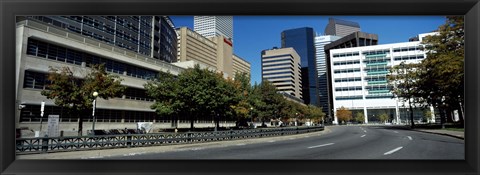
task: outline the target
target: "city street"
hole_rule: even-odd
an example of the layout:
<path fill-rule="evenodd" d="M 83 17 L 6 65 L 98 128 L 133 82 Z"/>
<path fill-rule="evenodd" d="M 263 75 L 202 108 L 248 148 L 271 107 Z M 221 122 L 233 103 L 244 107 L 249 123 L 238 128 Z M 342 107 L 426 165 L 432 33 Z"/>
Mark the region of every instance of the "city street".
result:
<path fill-rule="evenodd" d="M 464 140 L 442 135 L 426 133 L 398 128 L 390 126 L 329 126 L 330 133 L 324 134 L 311 134 L 300 137 L 291 137 L 286 139 L 279 137 L 263 138 L 262 142 L 254 142 L 242 141 L 235 144 L 228 144 L 224 147 L 220 141 L 213 144 L 199 145 L 184 145 L 176 149 L 159 153 L 150 153 L 146 152 L 139 154 L 129 154 L 121 156 L 114 156 L 100 157 L 104 159 L 448 159 L 464 159 Z"/>

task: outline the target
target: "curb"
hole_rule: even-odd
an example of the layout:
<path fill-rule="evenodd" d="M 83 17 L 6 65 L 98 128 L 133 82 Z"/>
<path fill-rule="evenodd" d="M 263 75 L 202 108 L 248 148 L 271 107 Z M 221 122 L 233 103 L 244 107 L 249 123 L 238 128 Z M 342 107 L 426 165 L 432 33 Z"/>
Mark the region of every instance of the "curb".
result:
<path fill-rule="evenodd" d="M 422 130 L 412 129 L 412 131 L 416 131 L 425 133 L 429 133 L 434 134 L 448 136 L 453 137 L 459 139 L 465 140 L 464 137 L 451 134 L 443 133 L 434 132 Z"/>

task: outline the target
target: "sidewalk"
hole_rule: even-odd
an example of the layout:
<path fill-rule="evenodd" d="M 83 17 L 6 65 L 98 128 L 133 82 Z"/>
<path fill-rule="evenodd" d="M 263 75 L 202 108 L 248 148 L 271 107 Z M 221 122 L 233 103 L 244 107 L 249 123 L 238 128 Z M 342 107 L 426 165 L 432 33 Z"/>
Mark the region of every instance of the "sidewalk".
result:
<path fill-rule="evenodd" d="M 121 156 L 137 155 L 151 153 L 158 153 L 174 151 L 197 150 L 212 148 L 235 146 L 240 146 L 242 145 L 259 143 L 272 141 L 289 140 L 313 136 L 326 134 L 330 132 L 327 126 L 323 131 L 313 132 L 308 133 L 291 135 L 283 136 L 269 137 L 255 138 L 234 140 L 222 141 L 207 142 L 201 143 L 181 144 L 143 147 L 125 148 L 110 149 L 96 150 L 74 151 L 65 152 L 47 153 L 39 154 L 17 155 L 16 158 L 19 159 L 87 159 L 98 159 Z"/>
<path fill-rule="evenodd" d="M 432 133 L 436 134 L 449 136 L 464 140 L 464 132 L 460 131 L 454 131 L 442 129 L 412 129 L 415 131 L 423 132 L 428 133 Z"/>

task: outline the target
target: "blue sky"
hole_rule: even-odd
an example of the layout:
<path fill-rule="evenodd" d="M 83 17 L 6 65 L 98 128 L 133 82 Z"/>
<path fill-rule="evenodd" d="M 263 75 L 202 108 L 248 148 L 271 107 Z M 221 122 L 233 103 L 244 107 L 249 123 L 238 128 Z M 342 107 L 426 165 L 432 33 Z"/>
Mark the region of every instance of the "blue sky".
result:
<path fill-rule="evenodd" d="M 369 33 L 377 34 L 379 38 L 379 44 L 384 44 L 402 42 L 407 42 L 409 38 L 417 35 L 421 33 L 426 33 L 437 29 L 437 28 L 446 21 L 444 16 L 234 16 L 233 20 L 234 29 L 233 34 L 234 46 L 233 44 L 234 53 L 251 63 L 251 80 L 252 84 L 261 82 L 261 51 L 263 50 L 281 46 L 281 40 L 280 36 L 282 31 L 295 28 L 304 27 L 310 27 L 314 28 L 315 32 L 319 34 L 323 34 L 329 17 L 356 22 L 360 25 L 361 31 Z M 193 29 L 193 16 L 170 16 L 176 27 L 186 26 Z"/>

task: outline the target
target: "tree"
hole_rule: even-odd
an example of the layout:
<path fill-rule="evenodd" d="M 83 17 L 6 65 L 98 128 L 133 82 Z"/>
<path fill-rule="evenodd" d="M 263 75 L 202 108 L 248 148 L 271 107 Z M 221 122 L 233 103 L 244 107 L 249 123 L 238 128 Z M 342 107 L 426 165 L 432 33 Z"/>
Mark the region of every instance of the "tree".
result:
<path fill-rule="evenodd" d="M 425 104 L 422 99 L 420 93 L 419 87 L 421 82 L 420 75 L 421 72 L 419 64 L 406 64 L 405 62 L 401 62 L 400 64 L 395 66 L 390 69 L 390 73 L 387 77 L 389 81 L 389 84 L 393 87 L 391 90 L 392 93 L 401 100 L 409 103 L 410 112 L 411 128 L 414 128 L 413 109 L 416 105 L 421 104 L 419 105 Z"/>
<path fill-rule="evenodd" d="M 386 123 L 387 122 L 389 118 L 387 114 L 385 113 L 383 113 L 379 115 L 378 118 L 380 121 Z"/>
<path fill-rule="evenodd" d="M 446 115 L 455 109 L 459 109 L 463 110 L 464 98 L 464 16 L 448 16 L 445 23 L 438 28 L 438 35 L 425 36 L 422 43 L 426 45 L 427 58 L 422 61 L 421 66 L 423 71 L 421 75 L 423 81 L 420 87 L 422 96 L 430 104 L 442 110 L 441 119 L 442 127 L 445 122 Z M 460 119 L 462 125 L 464 122 L 463 115 Z"/>
<path fill-rule="evenodd" d="M 110 74 L 107 73 L 103 64 L 99 65 L 92 65 L 89 73 L 85 76 L 83 80 L 75 77 L 72 71 L 68 67 L 56 68 L 50 67 L 49 73 L 47 79 L 50 83 L 45 90 L 40 93 L 50 99 L 54 99 L 54 103 L 58 106 L 68 109 L 73 113 L 77 114 L 79 121 L 78 131 L 79 135 L 82 135 L 83 125 L 83 115 L 85 115 L 88 109 L 92 109 L 94 97 L 92 96 L 93 92 L 98 92 L 98 97 L 108 100 L 107 99 L 121 95 L 125 89 L 125 87 L 120 85 L 122 80 L 119 76 Z"/>
<path fill-rule="evenodd" d="M 188 117 L 190 121 L 190 128 L 194 130 L 194 121 L 198 119 L 201 116 L 212 116 L 215 121 L 215 126 L 218 128 L 220 117 L 224 117 L 231 116 L 233 112 L 233 106 L 238 105 L 239 99 L 237 95 L 239 92 L 234 81 L 230 79 L 228 80 L 224 79 L 221 73 L 216 73 L 207 69 L 200 69 L 199 65 L 195 65 L 195 67 L 185 70 L 176 77 L 167 73 L 160 73 L 158 78 L 148 82 L 144 85 L 149 96 L 153 97 L 156 101 L 151 107 L 160 115 L 172 115 L 174 116 L 183 115 Z"/>
<path fill-rule="evenodd" d="M 355 121 L 356 121 L 360 123 L 364 123 L 365 120 L 363 112 L 357 112 L 355 115 L 355 119 L 354 117 Z"/>
<path fill-rule="evenodd" d="M 352 112 L 346 108 L 342 106 L 340 109 L 338 109 L 336 114 L 337 116 L 338 121 L 342 121 L 342 123 L 345 122 L 350 121 L 352 118 Z"/>
<path fill-rule="evenodd" d="M 311 119 L 313 122 L 318 123 L 322 122 L 324 121 L 325 113 L 323 113 L 322 108 L 317 107 L 313 105 L 308 105 L 306 108 L 308 109 L 307 118 Z M 304 106 L 301 107 L 305 108 Z"/>

